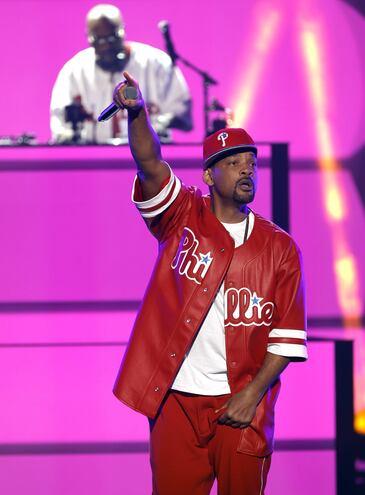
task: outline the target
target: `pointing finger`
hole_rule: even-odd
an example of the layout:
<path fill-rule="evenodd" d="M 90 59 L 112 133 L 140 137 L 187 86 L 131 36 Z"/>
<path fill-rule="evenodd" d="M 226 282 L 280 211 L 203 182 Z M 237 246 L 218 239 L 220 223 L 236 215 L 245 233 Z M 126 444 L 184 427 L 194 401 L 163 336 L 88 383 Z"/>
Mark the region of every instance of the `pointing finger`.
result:
<path fill-rule="evenodd" d="M 135 79 L 126 71 L 124 71 L 123 74 L 128 84 L 129 84 L 136 87 L 137 85 L 137 83 Z"/>

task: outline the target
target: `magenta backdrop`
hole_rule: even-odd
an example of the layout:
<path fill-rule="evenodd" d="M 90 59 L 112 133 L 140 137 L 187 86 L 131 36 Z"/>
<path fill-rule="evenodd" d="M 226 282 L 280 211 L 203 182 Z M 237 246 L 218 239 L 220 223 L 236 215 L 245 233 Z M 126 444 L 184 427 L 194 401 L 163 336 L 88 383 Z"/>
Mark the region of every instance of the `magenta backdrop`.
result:
<path fill-rule="evenodd" d="M 340 0 L 270 0 L 231 0 L 223 4 L 217 0 L 186 0 L 179 2 L 164 0 L 125 0 L 115 2 L 124 12 L 127 37 L 164 49 L 164 44 L 156 23 L 162 19 L 170 20 L 173 40 L 179 53 L 212 75 L 221 83 L 212 89 L 212 95 L 234 110 L 244 98 L 244 91 L 249 85 L 246 79 L 251 73 L 250 102 L 251 111 L 244 122 L 257 140 L 290 140 L 293 157 L 316 157 L 318 152 L 312 105 L 305 69 L 305 60 L 300 43 L 300 34 L 307 25 L 317 30 L 321 51 L 321 63 L 324 73 L 324 85 L 327 97 L 326 112 L 330 118 L 336 156 L 348 156 L 364 144 L 365 114 L 364 88 L 365 60 L 365 21 L 356 11 Z M 49 139 L 48 110 L 51 89 L 59 69 L 74 53 L 87 46 L 84 25 L 85 13 L 97 2 L 89 0 L 2 0 L 0 38 L 3 73 L 0 96 L 0 106 L 3 117 L 0 121 L 0 134 L 19 134 L 24 131 L 34 132 L 40 141 Z M 199 77 L 190 70 L 182 67 L 193 94 L 196 131 L 187 135 L 175 135 L 179 139 L 202 139 L 202 91 Z M 269 33 L 264 30 L 272 20 L 272 29 Z"/>
<path fill-rule="evenodd" d="M 130 199 L 134 173 L 133 168 L 117 170 L 51 170 L 61 162 L 72 168 L 72 164 L 87 163 L 90 156 L 98 166 L 117 164 L 131 166 L 129 148 L 65 148 L 45 149 L 0 149 L 0 160 L 10 165 L 22 161 L 31 169 L 35 166 L 49 166 L 49 171 L 2 172 L 0 176 L 0 254 L 3 261 L 0 265 L 0 301 L 14 302 L 19 301 L 137 300 L 142 297 L 157 250 L 156 242 L 148 233 Z M 336 317 L 341 315 L 337 297 L 330 231 L 321 197 L 321 175 L 315 170 L 292 170 L 290 178 L 291 194 L 290 209 L 291 229 L 304 254 L 308 295 L 308 313 L 310 317 Z M 363 243 L 359 242 L 365 231 L 364 209 L 349 171 L 338 171 L 335 177 L 347 193 L 351 214 L 345 223 L 347 238 L 357 262 L 359 278 L 359 293 L 361 300 L 365 300 L 365 284 L 361 274 L 365 274 L 365 260 L 363 256 Z M 271 218 L 270 171 L 263 167 L 259 172 L 259 189 L 252 207 L 257 212 Z M 166 146 L 163 155 L 173 165 L 176 160 L 193 160 L 199 168 L 200 152 L 199 147 L 182 147 Z M 179 168 L 175 171 L 186 183 L 199 185 L 203 189 L 200 170 Z M 265 163 L 268 152 L 268 147 L 260 147 L 260 160 Z M 144 239 L 141 244 L 135 239 Z"/>

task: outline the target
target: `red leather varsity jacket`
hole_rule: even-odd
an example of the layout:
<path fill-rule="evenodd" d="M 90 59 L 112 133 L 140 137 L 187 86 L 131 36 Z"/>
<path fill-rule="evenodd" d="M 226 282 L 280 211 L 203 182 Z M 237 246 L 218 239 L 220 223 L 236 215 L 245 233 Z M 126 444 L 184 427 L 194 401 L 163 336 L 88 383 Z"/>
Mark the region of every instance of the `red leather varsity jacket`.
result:
<path fill-rule="evenodd" d="M 169 181 L 157 196 L 147 201 L 140 201 L 139 182 L 135 181 L 133 199 L 153 235 L 157 238 L 159 246 L 157 260 L 130 338 L 113 391 L 118 398 L 130 407 L 152 418 L 156 415 L 167 392 L 210 307 L 223 280 L 225 291 L 225 330 L 228 379 L 232 394 L 239 391 L 255 377 L 263 362 L 267 351 L 297 360 L 306 360 L 306 317 L 300 253 L 292 238 L 277 226 L 256 214 L 253 230 L 248 240 L 236 249 L 230 235 L 210 210 L 210 196 L 203 196 L 200 190 L 182 185 L 179 179 L 171 173 Z M 274 418 L 274 406 L 281 386 L 278 380 L 269 389 L 257 407 L 255 418 L 249 426 L 242 430 L 238 451 L 263 457 L 272 451 Z"/>

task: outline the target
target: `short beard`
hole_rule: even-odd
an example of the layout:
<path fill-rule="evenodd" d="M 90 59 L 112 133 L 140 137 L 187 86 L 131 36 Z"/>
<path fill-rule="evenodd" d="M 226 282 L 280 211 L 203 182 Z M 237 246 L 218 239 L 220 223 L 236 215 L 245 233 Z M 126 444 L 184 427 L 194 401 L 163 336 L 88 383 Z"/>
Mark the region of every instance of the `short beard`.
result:
<path fill-rule="evenodd" d="M 254 200 L 255 196 L 255 192 L 254 190 L 250 191 L 248 199 L 246 194 L 238 193 L 236 192 L 238 191 L 234 190 L 233 195 L 233 199 L 236 203 L 241 204 L 248 204 L 252 202 Z"/>

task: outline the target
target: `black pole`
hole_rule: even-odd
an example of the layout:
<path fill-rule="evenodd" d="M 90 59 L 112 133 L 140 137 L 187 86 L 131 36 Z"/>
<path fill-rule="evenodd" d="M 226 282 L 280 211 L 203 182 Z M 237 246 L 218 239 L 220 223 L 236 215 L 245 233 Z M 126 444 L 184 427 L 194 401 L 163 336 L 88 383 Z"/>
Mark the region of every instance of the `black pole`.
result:
<path fill-rule="evenodd" d="M 289 233 L 290 230 L 289 208 L 290 200 L 289 171 L 289 147 L 288 143 L 275 143 L 271 145 L 271 168 L 272 214 L 273 222 Z"/>
<path fill-rule="evenodd" d="M 336 400 L 336 447 L 337 495 L 349 495 L 355 493 L 355 437 L 353 424 L 354 420 L 353 389 L 353 341 L 335 341 L 335 366 Z"/>
<path fill-rule="evenodd" d="M 209 124 L 209 97 L 208 93 L 210 85 L 214 85 L 218 84 L 216 80 L 210 76 L 207 72 L 202 70 L 195 65 L 190 62 L 182 57 L 176 54 L 176 59 L 183 63 L 187 67 L 194 71 L 202 77 L 203 91 L 203 115 L 204 129 L 204 133 L 203 140 L 207 135 Z"/>
<path fill-rule="evenodd" d="M 209 103 L 209 99 L 208 92 L 209 85 L 204 79 L 203 81 L 203 109 L 204 129 L 204 136 L 207 136 L 209 124 L 208 107 Z"/>

